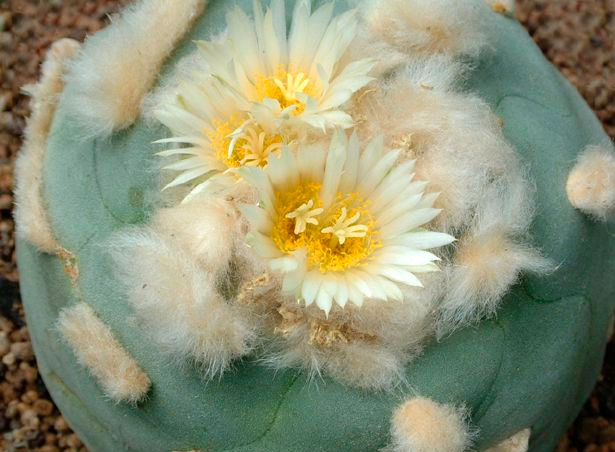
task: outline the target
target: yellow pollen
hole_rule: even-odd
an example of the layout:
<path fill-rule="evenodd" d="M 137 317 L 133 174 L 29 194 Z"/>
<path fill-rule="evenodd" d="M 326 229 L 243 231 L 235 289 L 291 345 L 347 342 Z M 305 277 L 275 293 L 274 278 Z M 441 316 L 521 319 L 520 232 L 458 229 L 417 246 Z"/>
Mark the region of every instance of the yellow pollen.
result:
<path fill-rule="evenodd" d="M 369 204 L 356 193 L 338 193 L 333 204 L 324 210 L 319 194 L 321 186 L 317 183 L 303 182 L 292 189 L 276 193 L 275 204 L 276 214 L 272 230 L 272 239 L 281 251 L 288 254 L 302 248 L 307 251 L 308 269 L 317 269 L 321 272 L 343 271 L 349 268 L 361 266 L 374 251 L 382 246 L 374 220 L 369 209 Z M 342 240 L 332 232 L 322 232 L 332 230 L 339 222 L 340 218 L 348 223 L 351 219 L 354 226 L 362 226 L 346 236 Z M 306 210 L 306 206 L 319 213 L 313 219 L 317 221 L 304 222 L 297 230 L 296 212 Z M 295 232 L 300 229 L 300 233 Z"/>
<path fill-rule="evenodd" d="M 220 161 L 229 168 L 236 168 L 242 166 L 258 166 L 262 167 L 266 166 L 268 156 L 272 153 L 279 151 L 282 147 L 282 137 L 278 135 L 273 135 L 266 132 L 257 124 L 253 123 L 246 126 L 243 131 L 234 144 L 232 153 L 228 154 L 232 139 L 231 134 L 244 125 L 248 119 L 245 115 L 233 115 L 226 121 L 214 121 L 214 129 L 205 132 L 210 141 L 215 152 L 216 159 Z"/>
<path fill-rule="evenodd" d="M 277 100 L 283 110 L 294 105 L 293 115 L 300 115 L 305 109 L 305 103 L 299 99 L 301 94 L 314 98 L 319 98 L 320 91 L 316 84 L 303 72 L 290 69 L 279 68 L 274 76 L 258 76 L 255 84 L 257 95 L 257 101 L 261 102 L 266 98 Z"/>

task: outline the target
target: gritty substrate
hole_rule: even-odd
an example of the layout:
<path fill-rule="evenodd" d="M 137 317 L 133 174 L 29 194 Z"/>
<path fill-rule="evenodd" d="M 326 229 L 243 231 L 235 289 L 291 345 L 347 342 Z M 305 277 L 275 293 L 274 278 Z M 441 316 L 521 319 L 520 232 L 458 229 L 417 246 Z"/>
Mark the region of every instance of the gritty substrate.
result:
<path fill-rule="evenodd" d="M 54 406 L 38 374 L 20 302 L 14 247 L 14 228 L 11 211 L 12 207 L 13 167 L 28 112 L 28 100 L 20 91 L 21 87 L 36 80 L 40 63 L 50 43 L 62 37 L 82 40 L 108 22 L 108 15 L 128 0 L 0 0 L 0 434 L 0 452 L 72 452 L 86 450 Z M 615 139 L 615 0 L 518 0 L 517 15 L 546 55 L 576 85 L 603 123 L 609 135 Z M 609 346 L 601 379 L 578 419 L 562 441 L 557 452 L 615 452 L 615 342 Z"/>

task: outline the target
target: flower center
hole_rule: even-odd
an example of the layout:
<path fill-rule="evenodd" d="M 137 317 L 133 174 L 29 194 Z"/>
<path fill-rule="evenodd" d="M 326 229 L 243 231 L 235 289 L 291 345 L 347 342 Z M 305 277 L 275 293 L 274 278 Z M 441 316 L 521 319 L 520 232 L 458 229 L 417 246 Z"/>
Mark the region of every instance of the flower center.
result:
<path fill-rule="evenodd" d="M 278 151 L 282 148 L 282 136 L 269 134 L 256 123 L 251 122 L 247 123 L 247 118 L 241 115 L 233 115 L 226 121 L 214 121 L 214 129 L 206 133 L 215 151 L 216 158 L 230 168 L 236 168 L 242 166 L 257 166 L 264 167 L 267 163 L 267 156 Z M 241 131 L 234 138 L 233 135 L 240 127 Z"/>
<path fill-rule="evenodd" d="M 260 102 L 267 98 L 277 100 L 283 110 L 292 107 L 292 114 L 297 115 L 301 114 L 305 110 L 306 102 L 306 97 L 318 98 L 319 91 L 315 83 L 304 72 L 298 71 L 287 70 L 283 68 L 279 68 L 274 76 L 267 77 L 263 76 L 258 77 L 255 84 L 257 95 L 257 100 Z"/>
<path fill-rule="evenodd" d="M 317 183 L 302 182 L 293 189 L 276 193 L 275 205 L 276 211 L 272 233 L 272 239 L 281 251 L 288 254 L 302 248 L 307 251 L 308 269 L 317 269 L 321 272 L 340 271 L 359 266 L 373 251 L 382 246 L 368 203 L 355 193 L 338 193 L 334 202 L 325 210 L 319 195 L 321 186 Z"/>

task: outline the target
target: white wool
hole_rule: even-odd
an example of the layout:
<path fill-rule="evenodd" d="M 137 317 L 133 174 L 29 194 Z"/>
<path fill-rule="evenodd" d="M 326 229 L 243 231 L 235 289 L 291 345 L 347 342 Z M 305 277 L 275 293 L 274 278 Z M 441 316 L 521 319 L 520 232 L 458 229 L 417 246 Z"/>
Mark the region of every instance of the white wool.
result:
<path fill-rule="evenodd" d="M 114 131 L 126 128 L 132 124 L 140 114 L 142 102 L 158 76 L 161 66 L 193 22 L 205 7 L 206 0 L 184 0 L 180 2 L 163 0 L 142 0 L 125 9 L 120 15 L 113 18 L 111 27 L 88 40 L 67 77 L 67 88 L 66 105 L 73 121 L 79 123 L 85 134 L 96 136 L 108 136 Z"/>
<path fill-rule="evenodd" d="M 569 201 L 574 207 L 595 218 L 604 221 L 615 212 L 615 152 L 611 145 L 591 145 L 586 147 L 578 157 L 577 162 L 569 174 L 567 182 L 566 189 Z"/>
<path fill-rule="evenodd" d="M 52 232 L 46 210 L 45 202 L 41 193 L 44 159 L 47 149 L 47 141 L 48 135 L 56 109 L 58 97 L 63 88 L 62 77 L 64 73 L 66 62 L 75 56 L 80 46 L 76 41 L 69 39 L 61 39 L 52 45 L 42 66 L 42 75 L 39 83 L 29 88 L 29 92 L 32 98 L 31 103 L 32 112 L 24 132 L 24 143 L 16 161 L 15 176 L 16 181 L 15 196 L 16 203 L 15 212 L 16 226 L 18 235 L 36 245 L 41 251 L 50 253 L 55 251 L 59 246 Z"/>
<path fill-rule="evenodd" d="M 434 59 L 425 59 L 426 64 L 412 64 L 391 79 L 375 86 L 373 91 L 356 100 L 352 111 L 359 119 L 359 132 L 364 139 L 383 134 L 391 147 L 402 147 L 408 159 L 416 159 L 416 178 L 430 182 L 426 190 L 441 193 L 435 204 L 444 211 L 436 218 L 438 228 L 455 233 L 470 223 L 486 187 L 494 180 L 510 174 L 520 174 L 520 168 L 515 153 L 503 137 L 497 119 L 483 101 L 472 95 L 455 93 L 453 89 L 458 72 L 454 62 L 441 57 Z"/>
<path fill-rule="evenodd" d="M 455 57 L 460 56 L 476 58 L 487 43 L 484 29 L 486 9 L 484 3 L 474 0 L 368 0 L 360 9 L 362 13 L 362 25 L 353 52 L 362 52 L 381 60 L 379 64 L 394 67 L 405 59 L 418 54 L 443 54 Z"/>
<path fill-rule="evenodd" d="M 513 14 L 515 10 L 515 5 L 514 0 L 485 0 L 488 5 L 491 6 L 492 10 L 498 13 L 503 14 Z"/>
<path fill-rule="evenodd" d="M 505 440 L 490 448 L 484 451 L 487 452 L 527 452 L 529 445 L 529 440 L 531 435 L 531 431 L 528 427 L 518 432 Z"/>
<path fill-rule="evenodd" d="M 88 369 L 97 380 L 108 397 L 116 402 L 123 402 L 137 403 L 145 398 L 150 386 L 150 379 L 116 339 L 110 329 L 99 319 L 90 306 L 83 302 L 73 306 L 65 308 L 61 311 L 58 320 L 58 327 L 59 331 L 74 353 L 78 361 Z"/>
<path fill-rule="evenodd" d="M 218 198 L 209 197 L 187 204 L 181 204 L 177 206 L 158 210 L 151 221 L 152 227 L 160 234 L 196 258 L 206 268 L 214 274 L 225 269 L 232 257 L 233 250 L 239 241 L 243 239 L 241 232 L 243 223 L 237 210 L 231 202 Z"/>
<path fill-rule="evenodd" d="M 528 244 L 527 232 L 533 213 L 532 193 L 522 173 L 512 173 L 501 179 L 499 185 L 486 187 L 473 223 L 459 242 L 452 266 L 446 268 L 447 282 L 447 291 L 444 299 L 439 307 L 438 332 L 441 336 L 465 324 L 474 322 L 484 317 L 494 315 L 501 300 L 523 272 L 546 273 L 551 267 L 549 261 L 542 257 L 539 251 Z"/>
<path fill-rule="evenodd" d="M 220 292 L 215 275 L 200 264 L 191 252 L 186 251 L 174 241 L 149 229 L 122 232 L 114 239 L 112 251 L 117 265 L 117 275 L 127 290 L 129 300 L 145 329 L 166 354 L 177 361 L 189 359 L 203 369 L 205 378 L 212 378 L 219 375 L 230 367 L 232 360 L 243 356 L 250 352 L 255 342 L 257 324 L 242 308 L 225 300 Z M 226 262 L 220 262 L 220 266 L 227 266 Z"/>
<path fill-rule="evenodd" d="M 495 312 L 502 298 L 523 272 L 545 272 L 550 266 L 528 242 L 527 233 L 534 214 L 534 192 L 517 155 L 503 137 L 498 119 L 483 101 L 472 95 L 454 92 L 459 72 L 453 59 L 431 57 L 408 65 L 391 78 L 372 87 L 372 91 L 355 100 L 353 112 L 359 119 L 359 132 L 364 140 L 382 134 L 391 147 L 402 147 L 408 159 L 416 159 L 416 178 L 430 182 L 426 190 L 441 193 L 434 205 L 443 209 L 431 228 L 450 233 L 458 238 L 457 251 L 442 267 L 446 278 L 445 293 L 437 311 L 437 331 L 441 335 Z"/>
<path fill-rule="evenodd" d="M 290 300 L 285 305 L 296 317 L 296 322 L 282 332 L 278 330 L 271 333 L 273 337 L 266 351 L 267 355 L 264 360 L 275 369 L 299 367 L 306 368 L 312 378 L 326 373 L 349 385 L 375 390 L 392 390 L 404 381 L 404 366 L 417 357 L 422 350 L 422 344 L 427 336 L 433 333 L 433 308 L 441 293 L 443 273 L 422 274 L 426 289 L 408 288 L 404 291 L 405 301 L 384 303 L 374 300 L 367 300 L 361 308 L 349 307 L 344 309 L 336 308 L 327 316 L 318 309 L 303 309 L 297 314 L 296 301 Z M 329 346 L 324 346 L 313 340 L 313 325 L 331 326 L 331 330 L 341 330 L 343 338 L 334 338 Z"/>
<path fill-rule="evenodd" d="M 495 229 L 474 236 L 460 244 L 454 266 L 447 271 L 448 281 L 448 290 L 446 296 L 439 309 L 438 331 L 441 336 L 467 323 L 472 323 L 486 317 L 494 315 L 502 298 L 517 281 L 522 272 L 533 272 L 542 273 L 549 270 L 549 264 L 538 251 L 523 243 L 514 241 L 501 230 Z"/>
<path fill-rule="evenodd" d="M 195 49 L 190 52 L 179 60 L 172 69 L 169 75 L 160 81 L 159 85 L 146 96 L 143 102 L 142 109 L 142 115 L 148 121 L 154 124 L 160 124 L 155 116 L 155 111 L 159 109 L 161 105 L 168 105 L 173 103 L 178 93 L 178 87 L 187 80 L 193 80 L 196 74 L 203 73 L 209 69 L 207 64 L 200 51 L 195 45 Z M 221 40 L 224 36 L 223 33 L 217 40 Z"/>
<path fill-rule="evenodd" d="M 446 404 L 438 403 L 428 398 L 418 397 L 407 400 L 393 412 L 391 425 L 392 443 L 389 449 L 393 452 L 463 452 L 470 447 L 473 435 L 468 426 L 468 413 L 465 409 Z"/>

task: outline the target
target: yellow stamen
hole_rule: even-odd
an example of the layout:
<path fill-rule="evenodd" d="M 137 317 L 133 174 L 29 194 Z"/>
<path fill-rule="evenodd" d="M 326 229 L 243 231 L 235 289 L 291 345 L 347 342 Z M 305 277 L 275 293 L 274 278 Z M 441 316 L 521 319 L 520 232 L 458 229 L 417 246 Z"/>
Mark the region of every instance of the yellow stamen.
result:
<path fill-rule="evenodd" d="M 306 76 L 305 72 L 295 71 L 289 69 L 279 68 L 274 76 L 264 76 L 258 77 L 255 84 L 257 95 L 257 101 L 261 102 L 266 98 L 277 100 L 283 110 L 294 106 L 292 113 L 296 115 L 302 113 L 305 109 L 305 103 L 298 98 L 303 94 L 313 98 L 318 98 L 321 93 L 316 83 Z"/>
<path fill-rule="evenodd" d="M 242 166 L 266 166 L 268 156 L 281 150 L 283 144 L 281 136 L 269 134 L 257 124 L 251 123 L 244 127 L 242 132 L 236 139 L 231 153 L 229 155 L 229 148 L 233 139 L 231 135 L 238 129 L 246 124 L 248 118 L 243 115 L 233 115 L 226 121 L 214 121 L 214 130 L 206 131 L 206 135 L 209 139 L 215 151 L 216 158 L 229 168 L 236 168 Z"/>
<path fill-rule="evenodd" d="M 303 204 L 298 208 L 292 212 L 286 215 L 285 218 L 291 219 L 295 219 L 295 226 L 294 233 L 297 235 L 305 231 L 308 224 L 317 225 L 319 224 L 318 220 L 315 217 L 321 214 L 325 210 L 322 208 L 312 209 L 314 202 L 311 198 L 308 202 Z"/>
<path fill-rule="evenodd" d="M 339 271 L 362 265 L 368 256 L 382 246 L 374 220 L 369 210 L 369 204 L 356 193 L 346 194 L 339 193 L 331 206 L 325 210 L 319 196 L 320 184 L 316 183 L 303 182 L 292 189 L 276 193 L 275 207 L 277 212 L 272 232 L 272 239 L 282 252 L 289 254 L 303 247 L 307 252 L 308 269 L 317 269 L 322 272 Z M 307 221 L 298 228 L 297 218 L 303 213 L 319 211 L 317 221 Z M 337 234 L 333 230 L 338 222 L 346 232 Z M 324 229 L 318 224 L 333 225 Z M 300 233 L 295 233 L 297 229 L 302 229 Z M 363 224 L 354 224 L 359 221 Z"/>

